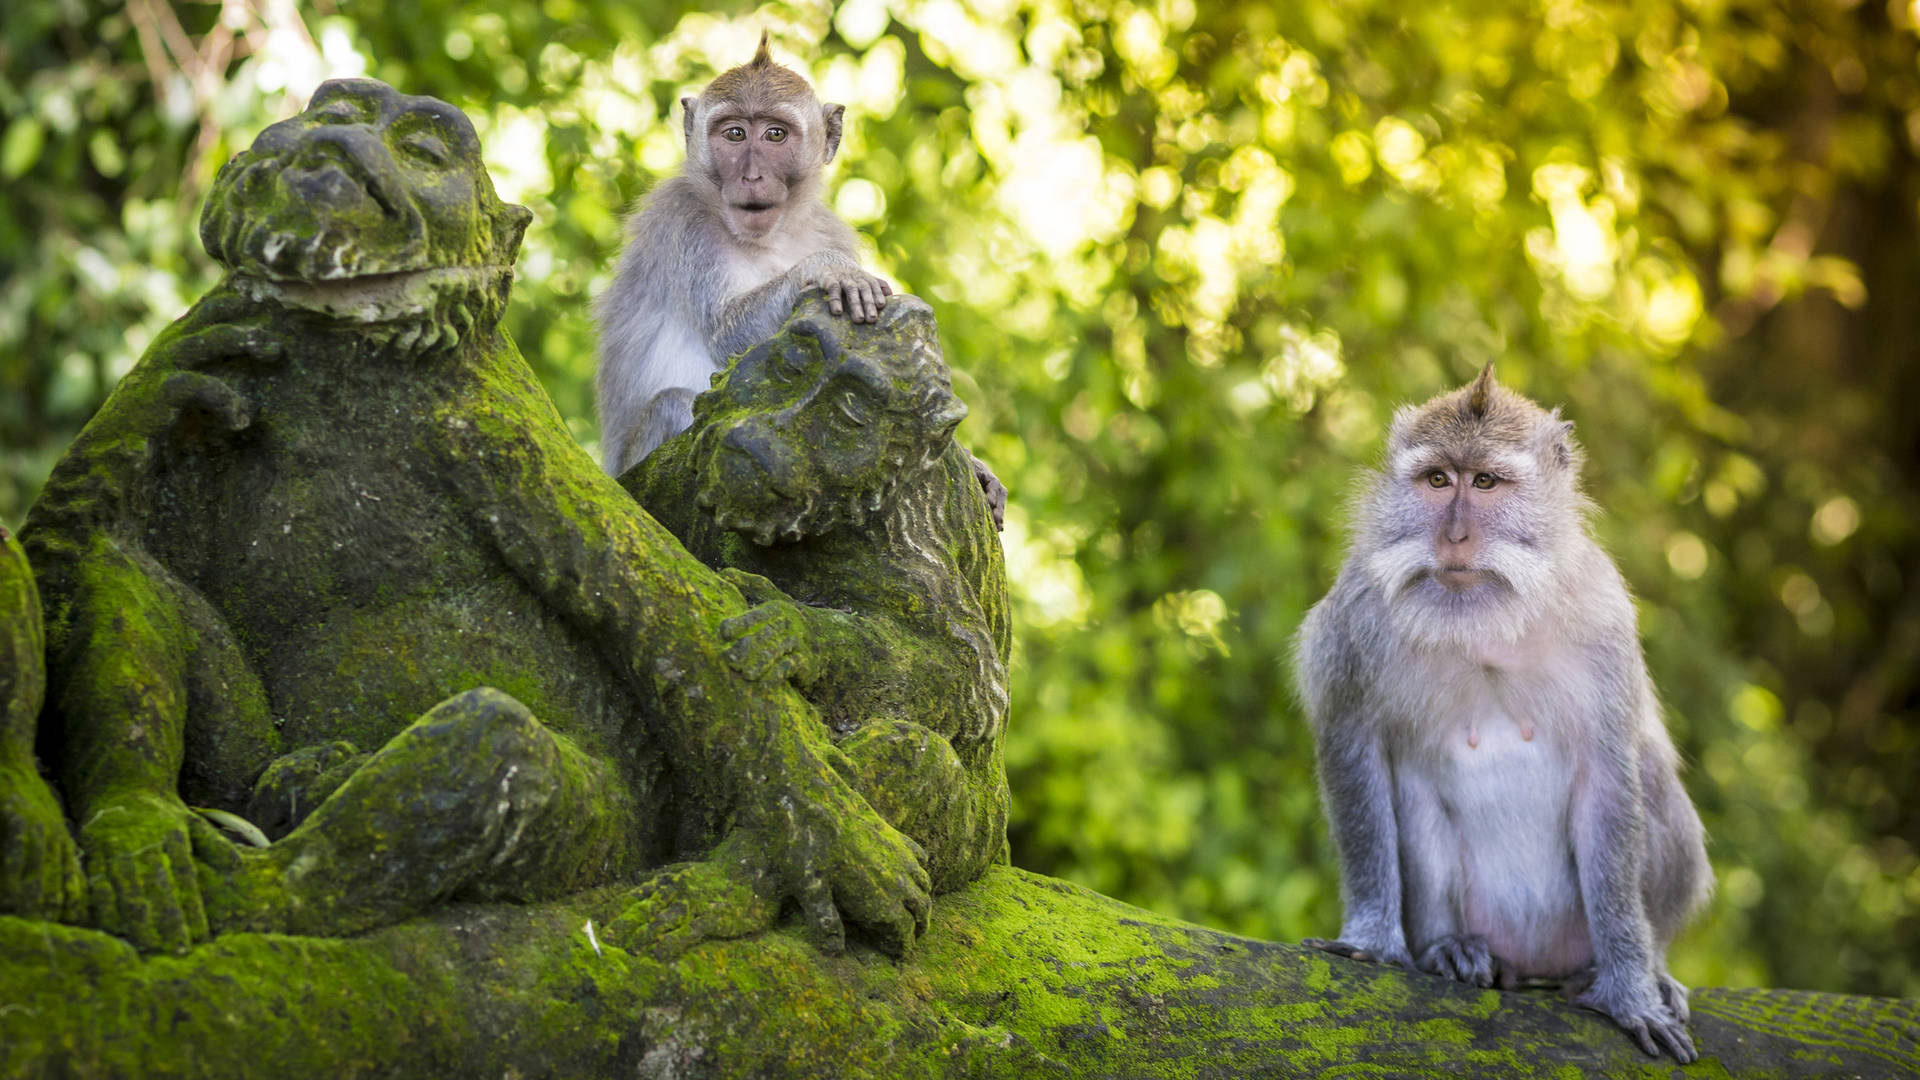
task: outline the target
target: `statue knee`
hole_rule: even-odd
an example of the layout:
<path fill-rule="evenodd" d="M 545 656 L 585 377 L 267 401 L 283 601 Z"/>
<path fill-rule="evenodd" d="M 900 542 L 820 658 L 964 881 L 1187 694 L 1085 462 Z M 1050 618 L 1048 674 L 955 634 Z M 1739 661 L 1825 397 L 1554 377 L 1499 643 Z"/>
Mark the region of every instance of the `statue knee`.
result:
<path fill-rule="evenodd" d="M 854 769 L 856 785 L 869 804 L 893 826 L 922 844 L 938 864 L 951 836 L 970 835 L 976 810 L 969 774 L 949 742 L 933 730 L 905 720 L 883 720 L 865 725 L 836 744 Z"/>

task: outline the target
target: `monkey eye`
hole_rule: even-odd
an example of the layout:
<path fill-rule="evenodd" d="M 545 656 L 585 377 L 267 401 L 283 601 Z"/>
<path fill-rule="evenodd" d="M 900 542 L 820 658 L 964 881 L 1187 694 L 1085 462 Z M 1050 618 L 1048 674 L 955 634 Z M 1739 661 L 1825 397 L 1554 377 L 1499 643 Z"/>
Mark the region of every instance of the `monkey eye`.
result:
<path fill-rule="evenodd" d="M 1450 485 L 1450 480 L 1446 473 L 1440 470 L 1432 470 L 1426 474 L 1426 479 L 1430 487 L 1437 489 L 1444 488 Z"/>
<path fill-rule="evenodd" d="M 769 126 L 764 133 L 764 137 L 769 141 L 775 143 L 780 143 L 784 141 L 787 136 L 787 132 L 785 128 L 778 126 Z"/>
<path fill-rule="evenodd" d="M 1498 478 L 1492 474 L 1485 472 L 1479 472 L 1473 479 L 1473 486 L 1480 490 L 1491 490 L 1498 484 Z"/>
<path fill-rule="evenodd" d="M 742 142 L 746 137 L 746 132 L 744 128 L 739 125 L 729 125 L 721 131 L 722 137 L 731 142 Z"/>

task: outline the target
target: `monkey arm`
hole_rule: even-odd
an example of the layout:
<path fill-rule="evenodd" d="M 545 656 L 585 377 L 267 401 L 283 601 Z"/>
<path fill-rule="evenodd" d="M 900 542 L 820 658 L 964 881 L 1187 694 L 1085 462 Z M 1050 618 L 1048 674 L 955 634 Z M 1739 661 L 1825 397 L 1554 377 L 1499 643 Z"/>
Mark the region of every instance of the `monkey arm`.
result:
<path fill-rule="evenodd" d="M 803 258 L 791 268 L 761 286 L 727 299 L 717 308 L 709 341 L 711 352 L 718 364 L 777 332 L 802 292 L 811 286 L 825 289 L 832 314 L 848 313 L 858 322 L 874 322 L 892 289 L 885 281 L 864 271 L 849 251 L 826 247 Z"/>
<path fill-rule="evenodd" d="M 1392 772 L 1381 730 L 1368 718 L 1361 671 L 1368 661 L 1346 627 L 1378 614 L 1364 609 L 1368 596 L 1351 584 L 1352 576 L 1343 572 L 1332 594 L 1311 612 L 1302 630 L 1296 663 L 1305 703 L 1314 727 L 1318 782 L 1340 866 L 1344 916 L 1340 942 L 1313 942 L 1321 947 L 1351 955 L 1356 950 L 1378 961 L 1412 967 L 1404 922 L 1399 833 Z"/>

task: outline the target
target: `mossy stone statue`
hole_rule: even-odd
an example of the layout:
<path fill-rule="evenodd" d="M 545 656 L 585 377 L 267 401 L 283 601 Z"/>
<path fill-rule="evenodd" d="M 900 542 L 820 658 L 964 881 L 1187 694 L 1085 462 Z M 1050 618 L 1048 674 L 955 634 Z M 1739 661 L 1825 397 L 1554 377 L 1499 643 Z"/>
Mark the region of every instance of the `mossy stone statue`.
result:
<path fill-rule="evenodd" d="M 679 890 L 703 896 L 704 923 L 669 926 L 681 946 L 703 933 L 756 930 L 794 900 L 834 945 L 846 918 L 898 953 L 925 927 L 931 889 L 923 853 L 858 794 L 816 713 L 778 675 L 750 679 L 729 663 L 723 625 L 749 605 L 619 489 L 574 443 L 516 348 L 497 328 L 527 212 L 496 198 L 469 121 L 448 104 L 352 79 L 324 84 L 302 115 L 271 127 L 220 173 L 203 220 L 203 240 L 230 274 L 152 345 L 59 464 L 22 530 L 45 608 L 51 701 L 41 738 L 80 829 L 92 923 L 148 949 L 175 950 L 238 929 L 337 936 L 396 921 L 452 897 L 533 900 L 637 877 L 674 859 L 707 858 L 664 875 L 645 895 L 662 911 Z M 643 908 L 623 925 L 641 939 L 654 930 Z M 230 824 L 264 848 L 231 838 L 208 819 Z"/>
<path fill-rule="evenodd" d="M 1007 662 L 1012 640 L 1004 564 L 989 504 L 976 481 L 971 457 L 952 437 L 966 410 L 951 389 L 931 309 L 911 295 L 890 299 L 876 326 L 861 326 L 831 315 L 822 296 L 805 295 L 780 334 L 742 354 L 694 404 L 694 424 L 622 477 L 622 483 L 698 557 L 723 571 L 757 607 L 723 624 L 731 660 L 744 676 L 787 676 L 820 708 L 856 785 L 881 814 L 924 846 L 936 891 L 947 891 L 974 879 L 1003 849 L 1009 802 L 1001 751 L 1009 697 Z"/>

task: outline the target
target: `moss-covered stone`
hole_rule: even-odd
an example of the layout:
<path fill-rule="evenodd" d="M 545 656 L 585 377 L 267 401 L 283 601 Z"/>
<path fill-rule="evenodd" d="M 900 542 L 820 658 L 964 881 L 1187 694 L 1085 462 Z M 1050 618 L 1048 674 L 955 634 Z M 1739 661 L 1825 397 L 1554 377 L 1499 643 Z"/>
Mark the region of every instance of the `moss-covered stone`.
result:
<path fill-rule="evenodd" d="M 1642 1055 L 1603 1016 L 1569 1005 L 1553 992 L 1499 992 L 1192 927 L 1023 871 L 994 867 L 980 880 L 941 899 L 922 943 L 901 962 L 861 946 L 826 956 L 798 928 L 700 945 L 668 962 L 607 943 L 601 920 L 626 903 L 624 890 L 601 890 L 533 907 L 461 904 L 351 940 L 233 933 L 181 957 L 142 955 L 104 933 L 0 917 L 0 1077 L 249 1076 L 263 1061 L 289 1076 L 805 1077 L 900 1080 L 922 1077 L 1455 1077 L 1552 1078 L 1684 1076 L 1757 1078 L 1910 1076 L 1920 1067 L 1920 1006 L 1914 1002 L 1791 992 L 1697 990 L 1693 1028 L 1703 1059 L 1687 1069 Z"/>
<path fill-rule="evenodd" d="M 743 837 L 711 871 L 728 877 L 743 910 L 711 925 L 733 929 L 796 901 L 837 941 L 843 918 L 903 950 L 924 924 L 931 884 L 917 850 L 852 788 L 815 712 L 779 677 L 744 678 L 728 660 L 724 622 L 749 610 L 737 587 L 696 560 L 579 450 L 514 345 L 497 329 L 526 212 L 497 200 L 466 117 L 444 103 L 355 79 L 326 84 L 301 116 L 273 126 L 219 175 L 202 233 L 229 276 L 153 344 L 57 466 L 21 534 L 41 580 L 51 695 L 40 738 L 79 825 L 92 923 L 147 949 L 177 950 L 240 928 L 341 935 L 392 922 L 455 896 L 539 899 L 607 882 L 635 882 L 668 860 L 701 857 L 727 836 Z M 237 846 L 195 810 L 271 817 L 272 847 Z M 346 747 L 339 763 L 312 771 L 316 753 Z M 651 882 L 650 897 L 698 874 Z"/>
<path fill-rule="evenodd" d="M 779 334 L 739 355 L 694 405 L 694 424 L 622 477 L 622 485 L 707 564 L 722 569 L 756 607 L 720 628 L 733 641 L 727 657 L 742 674 L 787 676 L 819 708 L 837 743 L 838 765 L 873 807 L 924 847 L 937 892 L 964 885 L 1004 852 L 1009 799 L 1001 753 L 1009 699 L 1010 622 L 1005 566 L 991 509 L 976 480 L 972 458 L 952 437 L 967 410 L 952 391 L 932 311 L 916 297 L 895 297 L 872 326 L 833 317 L 818 290 L 805 294 Z"/>

